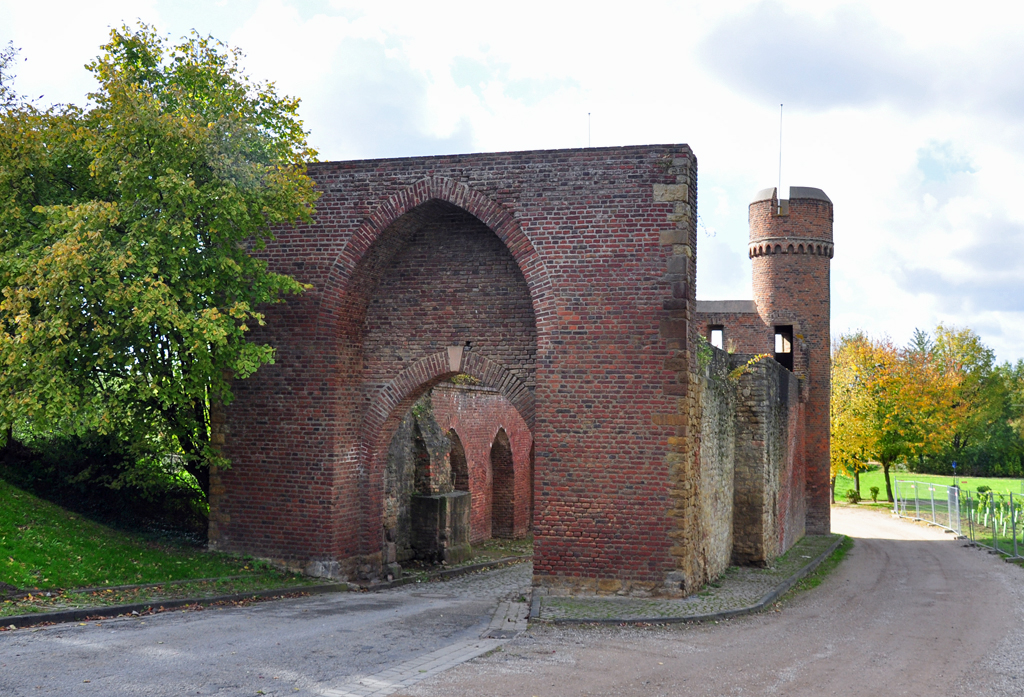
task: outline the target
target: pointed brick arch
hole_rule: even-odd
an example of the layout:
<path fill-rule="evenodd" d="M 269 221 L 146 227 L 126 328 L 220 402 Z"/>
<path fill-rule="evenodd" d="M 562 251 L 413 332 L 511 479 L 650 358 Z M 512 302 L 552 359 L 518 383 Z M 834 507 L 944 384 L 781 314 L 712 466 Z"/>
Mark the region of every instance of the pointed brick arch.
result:
<path fill-rule="evenodd" d="M 315 333 L 320 340 L 335 336 L 337 327 L 343 322 L 346 308 L 343 299 L 353 278 L 378 239 L 404 216 L 433 201 L 451 204 L 473 215 L 495 233 L 513 256 L 529 288 L 539 336 L 544 333 L 544 328 L 554 321 L 552 285 L 542 259 L 509 210 L 488 197 L 453 179 L 440 177 L 428 177 L 391 196 L 379 204 L 348 241 L 332 266 L 322 294 Z"/>
<path fill-rule="evenodd" d="M 492 477 L 491 496 L 491 537 L 510 538 L 515 537 L 515 472 L 513 454 L 508 436 L 504 428 L 499 428 L 492 442 L 490 456 L 490 465 Z"/>
<path fill-rule="evenodd" d="M 414 363 L 377 391 L 364 418 L 361 439 L 361 459 L 364 481 L 362 489 L 368 493 L 364 500 L 364 543 L 374 546 L 381 516 L 382 497 L 386 454 L 391 439 L 404 415 L 425 392 L 442 381 L 459 374 L 471 375 L 479 380 L 482 386 L 494 388 L 510 402 L 529 427 L 533 428 L 535 406 L 533 392 L 512 373 L 486 357 L 460 347 L 450 347 L 445 351 L 435 353 Z"/>
<path fill-rule="evenodd" d="M 470 476 L 467 458 L 465 448 L 459 435 L 455 428 L 450 428 L 446 434 L 451 444 L 450 459 L 453 485 L 456 491 L 471 491 Z"/>
<path fill-rule="evenodd" d="M 449 347 L 449 349 L 421 359 L 402 372 L 377 392 L 365 417 L 362 432 L 362 442 L 365 456 L 369 462 L 386 445 L 397 424 L 411 406 L 422 394 L 435 385 L 457 374 L 466 374 L 477 378 L 483 386 L 494 388 L 509 400 L 532 430 L 535 408 L 533 393 L 512 373 L 486 357 L 458 347 Z"/>

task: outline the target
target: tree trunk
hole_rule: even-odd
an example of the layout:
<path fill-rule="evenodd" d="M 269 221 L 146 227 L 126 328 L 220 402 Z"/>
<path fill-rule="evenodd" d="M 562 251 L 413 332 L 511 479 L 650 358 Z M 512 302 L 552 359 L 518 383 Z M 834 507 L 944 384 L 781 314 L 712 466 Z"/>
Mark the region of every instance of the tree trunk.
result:
<path fill-rule="evenodd" d="M 206 458 L 206 448 L 209 438 L 209 426 L 206 422 L 201 404 L 197 401 L 191 405 L 191 419 L 187 417 L 181 418 L 178 407 L 173 405 L 166 410 L 166 417 L 167 421 L 178 426 L 175 429 L 178 442 L 183 452 L 184 457 L 183 468 L 195 478 L 205 498 L 208 498 L 210 482 L 209 464 Z"/>
<path fill-rule="evenodd" d="M 889 470 L 890 464 L 886 462 L 882 463 L 883 468 L 886 487 L 886 491 L 887 497 L 889 503 L 893 503 L 894 499 L 892 489 Z"/>
<path fill-rule="evenodd" d="M 860 475 L 860 471 L 855 471 L 854 476 L 855 490 L 859 498 L 861 498 Z"/>
<path fill-rule="evenodd" d="M 209 467 L 202 457 L 203 451 L 190 437 L 179 435 L 179 441 L 185 454 L 184 468 L 188 472 L 195 478 L 201 489 L 206 499 L 209 493 Z"/>
<path fill-rule="evenodd" d="M 833 475 L 830 482 L 831 497 L 831 501 L 833 504 L 836 502 L 835 498 L 835 494 L 836 482 L 837 476 Z"/>

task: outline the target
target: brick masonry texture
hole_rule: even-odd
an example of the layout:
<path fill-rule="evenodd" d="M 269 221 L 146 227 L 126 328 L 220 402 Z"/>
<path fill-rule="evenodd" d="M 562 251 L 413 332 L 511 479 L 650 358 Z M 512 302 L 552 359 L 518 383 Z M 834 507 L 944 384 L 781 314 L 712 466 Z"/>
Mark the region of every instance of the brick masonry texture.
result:
<path fill-rule="evenodd" d="M 533 439 L 529 428 L 513 405 L 496 390 L 469 386 L 455 386 L 443 383 L 432 390 L 433 415 L 442 430 L 459 440 L 467 464 L 468 490 L 472 494 L 471 541 L 477 542 L 497 536 L 492 529 L 494 498 L 499 493 L 504 493 L 504 499 L 499 500 L 499 507 L 504 507 L 511 522 L 511 531 L 502 531 L 503 536 L 522 537 L 531 532 L 532 510 L 532 453 Z M 510 445 L 513 487 L 495 493 L 492 450 L 500 431 Z"/>
<path fill-rule="evenodd" d="M 243 551 L 301 566 L 313 560 L 338 562 L 341 575 L 373 577 L 383 567 L 385 469 L 390 439 L 413 403 L 429 389 L 459 373 L 472 375 L 507 399 L 533 434 L 535 562 L 538 584 L 584 578 L 644 591 L 671 579 L 692 588 L 704 574 L 693 545 L 700 522 L 697 480 L 699 407 L 693 356 L 696 160 L 685 144 L 634 147 L 488 154 L 314 164 L 308 170 L 322 193 L 314 223 L 280 231 L 262 253 L 271 269 L 288 273 L 313 287 L 301 296 L 267 308 L 267 323 L 254 337 L 277 346 L 276 362 L 235 386 L 236 400 L 224 410 L 222 448 L 233 465 L 212 478 L 210 541 L 214 548 Z M 506 428 L 516 468 L 513 432 Z"/>
<path fill-rule="evenodd" d="M 749 365 L 736 379 L 734 500 L 732 562 L 745 565 L 766 565 L 804 536 L 806 509 L 804 498 L 803 406 L 798 399 L 798 378 L 772 359 L 763 359 Z M 752 356 L 740 354 L 732 356 L 733 368 L 745 366 Z"/>
<path fill-rule="evenodd" d="M 701 374 L 700 489 L 701 523 L 695 544 L 704 567 L 704 581 L 713 579 L 733 564 L 763 566 L 779 556 L 805 535 L 804 405 L 799 399 L 799 379 L 769 356 L 758 359 L 748 354 L 729 354 L 722 350 L 712 349 Z"/>

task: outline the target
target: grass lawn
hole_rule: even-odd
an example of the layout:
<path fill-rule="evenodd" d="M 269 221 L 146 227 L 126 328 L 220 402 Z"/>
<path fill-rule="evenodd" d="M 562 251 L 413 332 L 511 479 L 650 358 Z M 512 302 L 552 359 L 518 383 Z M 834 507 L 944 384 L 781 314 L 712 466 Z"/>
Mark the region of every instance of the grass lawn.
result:
<path fill-rule="evenodd" d="M 159 544 L 100 525 L 0 481 L 0 581 L 2 590 L 44 591 L 89 587 L 160 583 L 175 581 L 242 576 L 235 585 L 248 589 L 271 588 L 302 583 L 302 578 L 280 573 L 263 563 L 244 558 L 209 552 L 194 547 Z M 221 584 L 218 592 L 235 592 Z"/>
<path fill-rule="evenodd" d="M 973 495 L 979 486 L 989 486 L 993 491 L 1006 493 L 1010 492 L 1024 496 L 1024 480 L 1017 478 L 958 477 L 957 481 L 963 491 L 970 491 Z M 880 467 L 875 471 L 862 473 L 860 477 L 861 485 L 860 491 L 863 498 L 870 503 L 870 487 L 875 486 L 879 487 L 879 502 L 886 501 L 886 492 L 884 475 Z M 890 470 L 890 480 L 915 481 L 951 486 L 954 481 L 952 476 L 920 474 L 908 472 L 898 472 Z M 853 478 L 840 475 L 836 480 L 836 501 L 846 503 L 846 491 L 853 488 Z"/>

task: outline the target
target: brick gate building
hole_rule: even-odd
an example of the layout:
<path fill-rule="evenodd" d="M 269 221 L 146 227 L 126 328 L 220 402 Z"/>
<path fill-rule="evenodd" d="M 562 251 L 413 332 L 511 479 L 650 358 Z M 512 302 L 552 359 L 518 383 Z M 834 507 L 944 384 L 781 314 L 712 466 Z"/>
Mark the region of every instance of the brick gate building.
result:
<path fill-rule="evenodd" d="M 650 146 L 316 163 L 308 171 L 322 192 L 314 224 L 282 230 L 264 252 L 270 267 L 312 286 L 304 295 L 267 308 L 267 325 L 257 337 L 277 347 L 276 362 L 237 385 L 218 438 L 233 466 L 212 478 L 210 544 L 217 549 L 242 551 L 345 578 L 377 578 L 388 563 L 384 516 L 388 447 L 415 400 L 456 375 L 466 375 L 510 404 L 532 435 L 532 528 L 535 535 L 534 580 L 548 586 L 621 591 L 687 593 L 721 571 L 731 554 L 733 520 L 710 515 L 705 482 L 711 474 L 732 479 L 731 461 L 702 464 L 702 420 L 707 409 L 729 410 L 731 396 L 708 406 L 707 373 L 699 362 L 694 292 L 697 161 L 686 145 Z M 805 471 L 811 496 L 827 496 L 828 469 L 814 464 Z M 827 503 L 814 499 L 809 529 L 828 531 Z M 735 438 L 726 426 L 715 438 Z"/>

